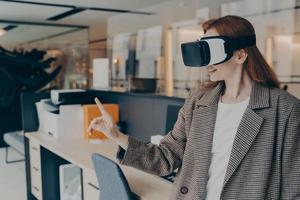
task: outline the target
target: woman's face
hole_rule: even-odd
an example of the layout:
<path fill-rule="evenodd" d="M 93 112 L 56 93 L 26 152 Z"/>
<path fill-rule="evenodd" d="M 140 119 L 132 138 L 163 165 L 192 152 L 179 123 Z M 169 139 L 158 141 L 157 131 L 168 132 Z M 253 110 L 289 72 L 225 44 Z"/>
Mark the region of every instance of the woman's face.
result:
<path fill-rule="evenodd" d="M 223 63 L 216 65 L 211 65 L 207 66 L 207 70 L 211 81 L 219 81 L 226 80 L 230 79 L 233 75 L 235 73 L 237 73 L 240 69 L 241 71 L 242 63 L 245 61 L 241 62 L 240 57 L 240 53 L 239 51 L 235 51 L 232 57 L 227 61 Z M 217 36 L 219 35 L 215 29 L 208 29 L 204 36 L 206 37 L 209 36 Z"/>

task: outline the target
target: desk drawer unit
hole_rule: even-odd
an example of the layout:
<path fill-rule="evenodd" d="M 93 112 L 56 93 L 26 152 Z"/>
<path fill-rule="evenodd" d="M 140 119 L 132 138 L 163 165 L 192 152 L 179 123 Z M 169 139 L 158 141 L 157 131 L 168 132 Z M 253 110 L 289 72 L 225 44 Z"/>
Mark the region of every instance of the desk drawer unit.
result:
<path fill-rule="evenodd" d="M 31 174 L 31 187 L 32 193 L 37 199 L 42 200 L 42 189 L 41 172 L 41 168 L 40 149 L 40 145 L 32 141 L 30 141 L 30 162 L 31 170 L 30 168 Z"/>
<path fill-rule="evenodd" d="M 99 193 L 100 195 L 99 187 L 97 179 L 95 172 L 88 170 L 83 170 L 83 184 L 84 196 L 84 200 L 99 200 Z"/>
<path fill-rule="evenodd" d="M 37 199 L 42 200 L 42 194 L 41 179 L 40 170 L 35 167 L 31 167 L 31 185 L 32 193 Z"/>

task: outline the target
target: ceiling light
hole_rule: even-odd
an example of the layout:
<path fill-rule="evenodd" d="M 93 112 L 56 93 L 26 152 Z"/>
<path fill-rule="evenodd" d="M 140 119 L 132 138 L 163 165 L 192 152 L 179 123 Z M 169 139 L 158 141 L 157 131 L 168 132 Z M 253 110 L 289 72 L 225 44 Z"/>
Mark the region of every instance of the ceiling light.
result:
<path fill-rule="evenodd" d="M 61 19 L 65 18 L 78 13 L 87 10 L 84 8 L 75 8 L 71 10 L 70 10 L 54 16 L 48 18 L 47 20 L 52 21 L 57 21 Z"/>
<path fill-rule="evenodd" d="M 0 31 L 0 36 L 2 36 L 7 32 L 5 30 L 1 28 Z"/>
<path fill-rule="evenodd" d="M 5 27 L 4 26 L 3 30 L 8 31 L 10 31 L 18 27 L 17 25 L 9 25 Z"/>

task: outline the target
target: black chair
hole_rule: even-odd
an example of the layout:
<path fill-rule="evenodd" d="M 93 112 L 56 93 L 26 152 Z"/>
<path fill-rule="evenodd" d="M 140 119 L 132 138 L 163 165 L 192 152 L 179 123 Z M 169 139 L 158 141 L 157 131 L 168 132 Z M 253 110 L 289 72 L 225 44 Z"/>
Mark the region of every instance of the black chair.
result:
<path fill-rule="evenodd" d="M 138 200 L 139 198 L 137 195 L 132 192 L 131 191 L 128 183 L 122 171 L 118 165 L 113 161 L 99 154 L 95 153 L 92 155 L 92 159 L 94 166 L 99 185 L 100 190 L 100 194 L 99 199 L 102 200 Z"/>

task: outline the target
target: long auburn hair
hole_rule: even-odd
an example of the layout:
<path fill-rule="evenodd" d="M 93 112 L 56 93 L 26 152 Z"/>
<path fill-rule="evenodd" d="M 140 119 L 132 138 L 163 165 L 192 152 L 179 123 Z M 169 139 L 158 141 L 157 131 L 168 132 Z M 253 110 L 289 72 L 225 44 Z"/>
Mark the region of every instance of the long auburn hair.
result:
<path fill-rule="evenodd" d="M 248 55 L 247 58 L 243 64 L 244 69 L 245 69 L 250 77 L 250 79 L 265 86 L 269 87 L 273 87 L 280 88 L 278 79 L 276 75 L 272 69 L 266 61 L 260 52 L 256 45 L 248 47 L 244 48 L 244 49 Z M 209 29 L 215 29 L 218 33 L 220 35 L 226 36 L 234 38 L 236 37 L 254 35 L 255 33 L 254 27 L 252 25 L 249 21 L 239 16 L 229 15 L 215 19 L 211 19 L 203 23 L 202 26 L 205 34 Z M 207 90 L 214 88 L 220 81 L 206 81 L 201 87 L 202 89 Z"/>

